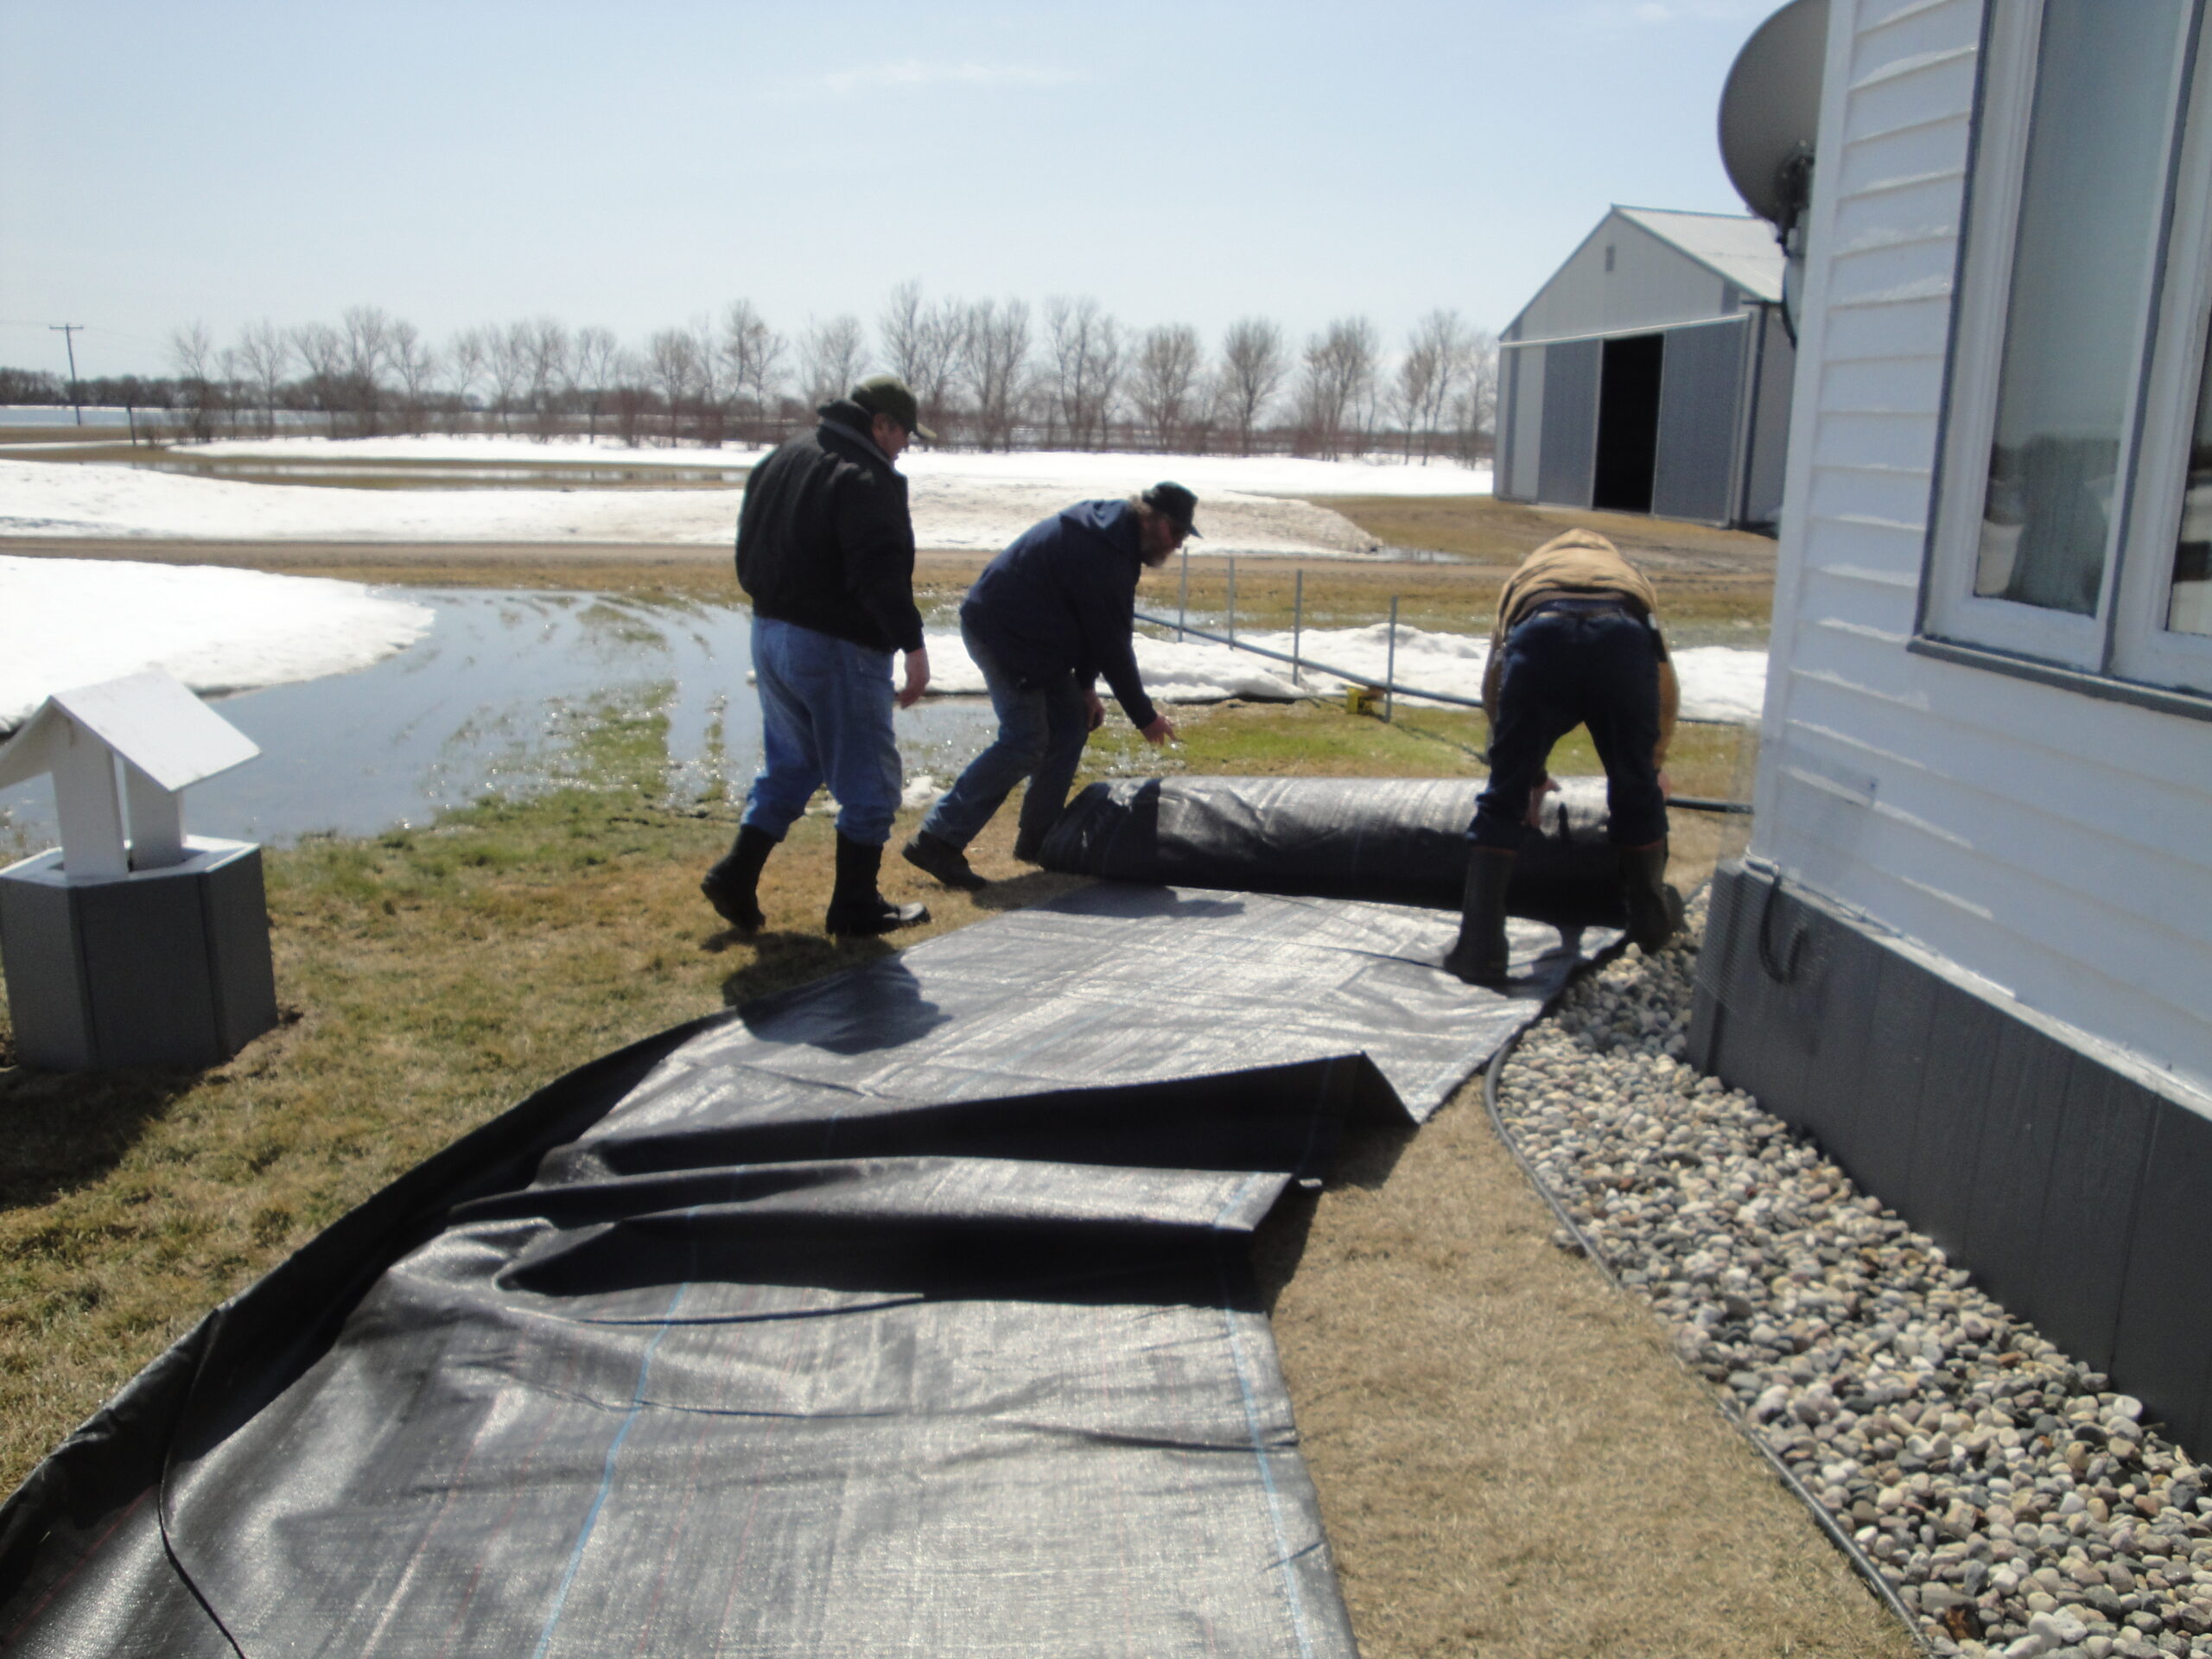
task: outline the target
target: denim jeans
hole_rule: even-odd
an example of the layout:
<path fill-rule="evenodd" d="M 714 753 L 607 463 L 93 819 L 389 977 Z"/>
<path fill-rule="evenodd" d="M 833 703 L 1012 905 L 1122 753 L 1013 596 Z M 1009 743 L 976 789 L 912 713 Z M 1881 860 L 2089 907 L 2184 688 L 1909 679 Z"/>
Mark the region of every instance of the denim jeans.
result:
<path fill-rule="evenodd" d="M 780 839 L 824 782 L 839 804 L 838 833 L 849 840 L 879 847 L 887 842 L 900 798 L 901 771 L 893 727 L 894 699 L 890 652 L 870 649 L 812 629 L 755 614 L 752 625 L 752 653 L 763 726 L 763 760 L 750 788 L 742 822 Z"/>
<path fill-rule="evenodd" d="M 1543 776 L 1553 745 L 1580 724 L 1587 727 L 1607 776 L 1611 840 L 1621 846 L 1646 846 L 1666 836 L 1668 822 L 1653 754 L 1660 734 L 1657 657 L 1653 633 L 1643 621 L 1618 610 L 1541 610 L 1515 627 L 1503 644 L 1503 664 L 1489 755 L 1491 772 L 1468 836 L 1475 844 L 1513 851 L 1521 846 L 1530 791 Z"/>
<path fill-rule="evenodd" d="M 1072 670 L 1037 685 L 1021 686 L 963 620 L 963 637 L 970 657 L 982 671 L 1000 729 L 993 743 L 975 759 L 931 810 L 921 826 L 923 831 L 957 848 L 963 848 L 982 830 L 1019 780 L 1029 779 L 1019 823 L 1022 835 L 1040 840 L 1059 818 L 1090 732 L 1087 702 Z"/>

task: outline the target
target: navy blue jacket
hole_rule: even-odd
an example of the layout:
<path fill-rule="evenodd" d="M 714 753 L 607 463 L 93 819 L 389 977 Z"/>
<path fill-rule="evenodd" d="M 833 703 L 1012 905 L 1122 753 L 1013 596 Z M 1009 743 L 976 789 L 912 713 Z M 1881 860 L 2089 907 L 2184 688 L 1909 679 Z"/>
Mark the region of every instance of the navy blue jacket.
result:
<path fill-rule="evenodd" d="M 915 651 L 923 644 L 921 620 L 911 591 L 916 552 L 905 479 L 868 435 L 871 417 L 855 404 L 841 400 L 823 406 L 817 432 L 783 445 L 756 465 L 749 474 L 738 527 L 735 560 L 739 579 L 759 615 L 780 620 L 880 651 Z"/>
<path fill-rule="evenodd" d="M 1071 671 L 1087 686 L 1103 675 L 1129 719 L 1141 728 L 1152 724 L 1157 714 L 1141 683 L 1131 642 L 1135 592 L 1141 569 L 1138 515 L 1126 500 L 1082 501 L 1034 525 L 992 560 L 972 586 L 962 607 L 962 620 L 1023 685 L 1035 685 Z"/>

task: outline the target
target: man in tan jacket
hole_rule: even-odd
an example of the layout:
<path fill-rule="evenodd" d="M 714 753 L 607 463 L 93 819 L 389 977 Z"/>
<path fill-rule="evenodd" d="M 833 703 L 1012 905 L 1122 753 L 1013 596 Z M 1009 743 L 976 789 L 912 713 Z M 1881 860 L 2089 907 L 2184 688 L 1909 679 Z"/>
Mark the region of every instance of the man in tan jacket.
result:
<path fill-rule="evenodd" d="M 1490 719 L 1490 777 L 1468 833 L 1471 846 L 1460 937 L 1444 964 L 1464 980 L 1496 986 L 1510 978 L 1503 901 L 1522 836 L 1551 785 L 1545 768 L 1554 744 L 1579 725 L 1586 726 L 1607 774 L 1611 834 L 1618 851 L 1631 938 L 1648 951 L 1660 949 L 1680 925 L 1681 901 L 1666 884 L 1668 784 L 1663 769 L 1679 704 L 1679 686 L 1656 619 L 1656 595 L 1649 582 L 1601 535 L 1573 530 L 1537 548 L 1509 578 L 1502 592 L 1484 681 L 1484 702 Z"/>

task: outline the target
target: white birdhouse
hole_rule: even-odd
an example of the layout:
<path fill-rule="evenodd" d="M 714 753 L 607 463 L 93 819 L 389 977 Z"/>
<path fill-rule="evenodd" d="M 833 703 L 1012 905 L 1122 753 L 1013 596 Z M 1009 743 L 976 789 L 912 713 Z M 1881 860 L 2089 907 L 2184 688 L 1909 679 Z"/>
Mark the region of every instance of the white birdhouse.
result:
<path fill-rule="evenodd" d="M 258 747 L 168 673 L 154 671 L 52 695 L 0 749 L 0 788 L 52 773 L 66 874 L 72 880 L 103 880 L 177 864 L 185 858 L 181 791 L 258 755 Z M 118 761 L 124 785 L 119 797 L 117 777 Z M 128 833 L 123 809 L 128 800 Z"/>
<path fill-rule="evenodd" d="M 257 755 L 255 744 L 168 675 L 156 671 L 52 695 L 0 750 L 0 787 L 51 773 L 62 846 L 0 871 L 0 946 L 18 1052 L 28 1064 L 65 1069 L 146 1064 L 207 1065 L 229 1057 L 277 1020 L 259 851 L 254 844 L 185 836 L 181 791 Z"/>

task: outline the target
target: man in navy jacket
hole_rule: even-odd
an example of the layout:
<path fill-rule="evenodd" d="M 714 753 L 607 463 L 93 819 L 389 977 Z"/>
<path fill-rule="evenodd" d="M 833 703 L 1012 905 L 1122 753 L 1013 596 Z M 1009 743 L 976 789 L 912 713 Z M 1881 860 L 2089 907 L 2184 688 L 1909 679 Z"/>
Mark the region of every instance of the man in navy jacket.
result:
<path fill-rule="evenodd" d="M 1014 849 L 1015 857 L 1033 862 L 1062 811 L 1088 735 L 1104 718 L 1095 682 L 1103 676 L 1131 721 L 1155 746 L 1174 735 L 1174 724 L 1155 709 L 1144 690 L 1131 642 L 1135 592 L 1142 569 L 1161 565 L 1194 531 L 1195 496 L 1179 484 L 1161 482 L 1131 499 L 1082 501 L 1031 528 L 993 560 L 972 587 L 960 611 L 963 641 L 983 676 L 1001 727 L 995 742 L 970 764 L 901 850 L 907 861 L 950 886 L 974 889 L 987 886 L 963 854 L 1019 780 L 1028 779 Z"/>

